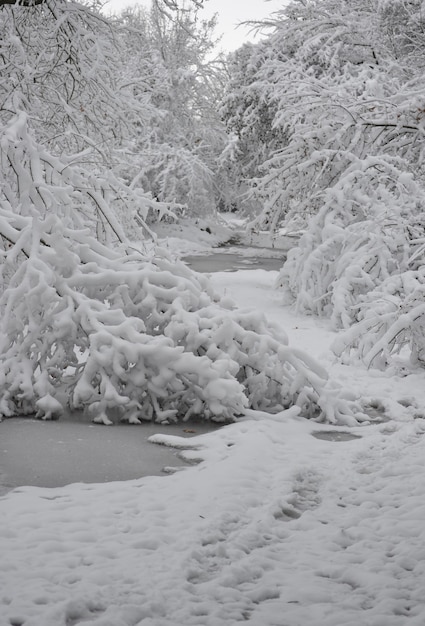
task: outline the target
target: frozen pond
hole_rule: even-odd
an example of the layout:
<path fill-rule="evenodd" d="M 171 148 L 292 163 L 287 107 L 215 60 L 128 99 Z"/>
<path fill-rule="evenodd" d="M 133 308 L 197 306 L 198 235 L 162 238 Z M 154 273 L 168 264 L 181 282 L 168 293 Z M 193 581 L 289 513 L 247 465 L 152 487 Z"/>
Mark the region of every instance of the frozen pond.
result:
<path fill-rule="evenodd" d="M 139 425 L 117 424 L 110 426 L 96 425 L 76 414 L 57 421 L 43 421 L 30 418 L 9 418 L 0 423 L 0 494 L 12 488 L 24 485 L 47 487 L 57 487 L 76 482 L 92 483 L 128 480 L 150 475 L 160 475 L 169 469 L 187 465 L 177 455 L 175 450 L 149 443 L 147 438 L 156 433 L 164 433 L 187 437 L 198 435 L 215 429 L 220 425 L 209 422 L 195 422 L 162 426 L 151 422 Z"/>
<path fill-rule="evenodd" d="M 256 269 L 273 270 L 277 271 L 281 269 L 285 259 L 285 254 L 280 250 L 275 251 L 271 250 L 244 249 L 240 252 L 232 248 L 231 251 L 225 252 L 226 251 L 213 252 L 203 256 L 199 255 L 187 256 L 181 259 L 197 272 L 206 273 L 224 271 L 228 271 Z"/>

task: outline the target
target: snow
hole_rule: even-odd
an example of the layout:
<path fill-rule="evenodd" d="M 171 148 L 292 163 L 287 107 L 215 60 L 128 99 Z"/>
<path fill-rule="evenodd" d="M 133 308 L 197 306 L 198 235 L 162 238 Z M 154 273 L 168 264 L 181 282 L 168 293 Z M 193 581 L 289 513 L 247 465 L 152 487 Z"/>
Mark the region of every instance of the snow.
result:
<path fill-rule="evenodd" d="M 299 315 L 282 305 L 280 293 L 273 288 L 278 272 L 246 270 L 233 273 L 221 272 L 211 275 L 214 288 L 231 296 L 242 306 L 256 307 L 287 332 L 290 345 L 306 351 L 325 367 L 332 378 L 354 395 L 361 393 L 371 416 L 371 423 L 353 428 L 325 426 L 301 418 L 296 407 L 273 416 L 250 410 L 240 421 L 189 440 L 164 433 L 152 436 L 152 443 L 178 448 L 193 465 L 172 475 L 101 484 L 73 484 L 58 488 L 21 487 L 0 498 L 0 626 L 229 626 L 245 622 L 258 626 L 420 626 L 425 623 L 425 476 L 423 460 L 425 452 L 425 391 L 420 371 L 404 376 L 338 363 L 329 347 L 336 336 L 326 321 Z"/>

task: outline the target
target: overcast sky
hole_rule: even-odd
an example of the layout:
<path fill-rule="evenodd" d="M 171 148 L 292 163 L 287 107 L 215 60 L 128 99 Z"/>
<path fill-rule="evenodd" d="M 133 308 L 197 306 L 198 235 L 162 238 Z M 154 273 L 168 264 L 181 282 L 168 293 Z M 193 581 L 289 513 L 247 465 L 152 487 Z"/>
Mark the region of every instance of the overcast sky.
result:
<path fill-rule="evenodd" d="M 273 12 L 281 8 L 285 4 L 284 0 L 206 0 L 203 14 L 208 17 L 215 13 L 219 15 L 219 20 L 217 34 L 224 34 L 220 46 L 226 50 L 233 50 L 241 46 L 245 41 L 253 39 L 253 34 L 245 27 L 235 28 L 239 22 L 249 20 L 260 20 L 266 18 Z M 130 5 L 139 4 L 146 6 L 150 6 L 150 0 L 110 0 L 105 7 L 105 11 L 117 12 Z"/>

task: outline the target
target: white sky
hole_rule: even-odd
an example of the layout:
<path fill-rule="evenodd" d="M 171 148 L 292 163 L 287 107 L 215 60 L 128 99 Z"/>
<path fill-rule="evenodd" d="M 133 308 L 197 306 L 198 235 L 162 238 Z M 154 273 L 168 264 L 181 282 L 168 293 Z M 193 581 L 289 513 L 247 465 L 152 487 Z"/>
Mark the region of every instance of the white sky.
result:
<path fill-rule="evenodd" d="M 261 20 L 266 18 L 273 12 L 283 7 L 286 3 L 282 0 L 206 0 L 203 15 L 207 18 L 216 13 L 219 15 L 219 21 L 217 29 L 217 35 L 222 34 L 221 47 L 226 50 L 233 50 L 239 47 L 247 40 L 253 40 L 254 34 L 249 32 L 249 28 L 243 27 L 236 28 L 237 24 L 242 21 L 253 20 Z M 139 4 L 143 6 L 150 6 L 150 0 L 110 0 L 105 7 L 105 11 L 118 12 L 122 9 L 130 5 Z"/>

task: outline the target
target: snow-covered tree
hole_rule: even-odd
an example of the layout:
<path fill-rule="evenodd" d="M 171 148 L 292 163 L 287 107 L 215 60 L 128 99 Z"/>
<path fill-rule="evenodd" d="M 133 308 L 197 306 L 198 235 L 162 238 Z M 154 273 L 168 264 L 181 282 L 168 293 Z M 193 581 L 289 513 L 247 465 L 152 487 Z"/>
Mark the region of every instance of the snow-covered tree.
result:
<path fill-rule="evenodd" d="M 369 36 L 376 20 L 371 2 L 352 3 L 327 0 L 314 2 L 295 2 L 278 14 L 274 31 L 266 40 L 243 49 L 243 71 L 235 71 L 223 109 L 229 126 L 237 135 L 236 149 L 242 153 L 250 168 L 241 174 L 251 179 L 252 194 L 262 209 L 254 225 L 260 228 L 273 230 L 283 221 L 296 217 L 304 221 L 320 207 L 322 193 L 351 162 L 343 155 L 346 150 L 359 156 L 367 151 L 364 132 L 358 132 L 357 123 L 360 115 L 374 96 L 375 76 L 380 70 Z"/>
<path fill-rule="evenodd" d="M 4 6 L 0 11 L 2 77 L 0 123 L 0 171 L 3 194 L 0 199 L 0 415 L 8 416 L 34 412 L 41 418 L 57 417 L 65 406 L 87 409 L 96 421 L 108 424 L 113 413 L 133 423 L 146 419 L 166 421 L 195 414 L 218 420 L 231 419 L 249 406 L 274 411 L 296 404 L 307 415 L 335 421 L 347 419 L 354 407 L 340 392 L 327 384 L 325 371 L 304 353 L 288 347 L 284 333 L 255 313 L 235 310 L 230 303 L 215 296 L 205 277 L 197 275 L 159 249 L 144 250 L 138 223 L 148 227 L 144 221 L 148 210 L 166 211 L 164 203 L 157 203 L 133 180 L 131 184 L 117 174 L 121 151 L 125 151 L 133 128 L 152 115 L 150 98 L 146 102 L 139 82 L 118 82 L 116 70 L 122 68 L 122 54 L 104 56 L 117 41 L 111 23 L 83 6 L 58 0 L 48 0 L 39 6 Z M 134 241 L 130 243 L 127 233 L 132 231 Z"/>
<path fill-rule="evenodd" d="M 297 199 L 306 200 L 318 217 L 312 220 L 298 250 L 293 252 L 283 274 L 289 276 L 299 304 L 310 299 L 316 312 L 324 311 L 330 301 L 335 322 L 346 326 L 356 318 L 356 310 L 341 301 L 341 293 L 350 294 L 351 301 L 356 301 L 358 295 L 368 291 L 394 271 L 404 271 L 415 221 L 422 223 L 423 188 L 421 182 L 423 174 L 423 132 L 421 124 L 420 85 L 423 70 L 416 67 L 416 76 L 411 72 L 406 76 L 405 67 L 389 55 L 389 48 L 381 28 L 379 9 L 374 21 L 379 37 L 374 39 L 371 32 L 367 50 L 372 50 L 367 63 L 346 55 L 338 93 L 328 86 L 335 80 L 328 68 L 318 91 L 318 107 L 333 113 L 327 129 L 327 138 L 323 137 L 322 121 L 307 116 L 303 123 L 310 131 L 298 136 L 307 146 L 306 137 L 322 135 L 317 145 L 307 149 L 304 158 L 299 154 L 292 162 L 300 174 L 293 186 L 299 185 L 301 180 L 305 186 L 304 194 L 293 194 Z M 359 2 L 356 13 L 357 21 L 368 34 L 365 8 Z M 270 180 L 279 170 L 283 155 L 278 155 L 273 161 L 279 167 L 268 176 Z M 333 103 L 323 91 L 323 82 L 333 99 Z M 301 282 L 297 282 L 296 274 L 303 266 Z M 296 209 L 305 212 L 305 205 L 301 202 Z M 333 44 L 336 55 L 342 48 Z M 306 279 L 314 288 L 306 288 Z M 350 250 L 357 250 L 355 255 L 346 253 Z M 313 129 L 314 125 L 321 129 L 318 133 Z M 325 255 L 330 253 L 330 265 Z"/>
<path fill-rule="evenodd" d="M 250 212 L 257 210 L 261 201 L 257 193 L 256 179 L 260 174 L 262 165 L 267 161 L 271 154 L 285 142 L 285 132 L 273 127 L 273 119 L 276 112 L 271 102 L 268 86 L 264 82 L 258 80 L 258 73 L 268 57 L 268 45 L 247 43 L 229 57 L 228 71 L 230 76 L 220 109 L 229 137 L 228 143 L 222 155 L 221 166 L 222 170 L 228 170 L 234 188 L 232 198 L 235 205 L 239 210 Z"/>
<path fill-rule="evenodd" d="M 422 363 L 424 351 L 422 282 L 425 191 L 424 184 L 424 71 L 423 52 L 425 18 L 422 1 L 386 0 L 364 1 L 302 0 L 293 2 L 277 16 L 272 34 L 264 41 L 241 51 L 245 72 L 233 69 L 232 87 L 224 105 L 228 126 L 234 133 L 232 152 L 242 155 L 242 164 L 253 164 L 252 170 L 239 168 L 239 175 L 248 179 L 253 197 L 263 208 L 250 227 L 273 230 L 279 226 L 303 225 L 305 232 L 297 248 L 291 251 L 278 282 L 301 311 L 330 316 L 335 326 L 347 329 L 335 346 L 337 354 L 358 352 L 369 365 L 388 364 L 396 351 L 408 352 L 415 363 Z M 246 141 L 250 135 L 264 140 Z"/>
<path fill-rule="evenodd" d="M 2 65 L 0 79 L 0 119 L 3 129 L 7 129 L 12 119 L 25 119 L 25 131 L 22 124 L 18 144 L 8 144 L 8 151 L 2 155 L 2 176 L 11 193 L 16 195 L 11 205 L 15 211 L 23 212 L 25 204 L 21 197 L 25 192 L 20 175 L 22 154 L 42 151 L 41 158 L 52 163 L 58 158 L 62 161 L 56 171 L 73 186 L 73 197 L 84 196 L 84 202 L 73 201 L 75 223 L 89 225 L 99 238 L 111 232 L 110 225 L 105 229 L 106 221 L 114 220 L 112 212 L 108 215 L 109 206 L 113 206 L 123 229 L 134 233 L 134 216 L 142 221 L 150 202 L 139 184 L 131 189 L 123 185 L 119 177 L 117 164 L 123 159 L 121 148 L 126 139 L 133 134 L 134 124 L 146 122 L 149 114 L 149 104 L 129 86 L 118 82 L 117 51 L 118 44 L 112 25 L 93 8 L 64 0 L 47 0 L 36 6 L 15 5 L 2 7 L 0 14 L 0 49 Z M 42 170 L 31 169 L 22 177 L 41 184 L 43 177 Z M 39 210 L 50 211 L 54 202 L 39 198 Z M 117 233 L 119 229 L 115 223 L 115 238 L 122 239 Z"/>
<path fill-rule="evenodd" d="M 0 18 L 0 38 L 1 66 L 0 87 L 1 116 L 2 122 L 20 110 L 25 110 L 29 117 L 30 125 L 38 141 L 55 154 L 81 154 L 86 148 L 90 150 L 89 162 L 110 163 L 112 150 L 125 134 L 130 120 L 137 114 L 137 104 L 127 91 L 119 94 L 114 73 L 116 50 L 112 26 L 94 8 L 62 0 L 46 0 L 36 6 L 25 6 L 20 3 L 2 7 Z"/>
<path fill-rule="evenodd" d="M 316 0 L 309 2 L 295 1 L 277 15 L 274 32 L 260 44 L 247 46 L 237 53 L 236 60 L 230 67 L 231 79 L 222 110 L 229 129 L 235 136 L 234 149 L 240 158 L 236 162 L 240 177 L 250 180 L 254 198 L 262 210 L 254 226 L 272 229 L 294 217 L 304 222 L 321 207 L 324 191 L 342 176 L 351 163 L 352 156 L 359 158 L 373 154 L 407 155 L 410 163 L 416 161 L 421 148 L 418 138 L 418 115 L 422 113 L 418 93 L 420 74 L 417 64 L 409 70 L 412 52 L 400 59 L 392 57 L 393 31 L 389 34 L 390 23 L 397 23 L 396 5 L 406 5 L 410 18 L 405 25 L 403 21 L 397 26 L 398 32 L 405 28 L 406 39 L 413 23 L 418 22 L 419 3 L 387 3 L 363 1 Z M 416 30 L 416 43 L 410 47 L 417 52 L 421 49 L 420 22 Z"/>
<path fill-rule="evenodd" d="M 129 9 L 122 13 L 123 28 L 121 34 L 124 46 L 124 71 L 127 81 L 137 85 L 152 105 L 152 114 L 148 124 L 141 124 L 127 146 L 132 166 L 126 163 L 126 174 L 130 179 L 137 180 L 156 198 L 163 202 L 176 202 L 187 207 L 190 215 L 214 215 L 221 196 L 221 188 L 217 181 L 216 161 L 225 143 L 225 130 L 219 118 L 217 105 L 223 85 L 223 59 L 213 57 L 215 19 L 202 20 L 198 10 L 192 3 L 184 3 L 170 14 L 163 10 L 162 4 L 154 3 L 151 10 Z"/>
<path fill-rule="evenodd" d="M 0 202 L 0 236 L 2 243 L 2 278 L 0 340 L 0 411 L 3 416 L 37 411 L 37 416 L 45 418 L 58 416 L 66 405 L 76 408 L 86 408 L 97 422 L 109 423 L 112 412 L 133 423 L 145 419 L 166 421 L 195 414 L 216 420 L 231 419 L 247 406 L 274 411 L 296 404 L 308 415 L 339 420 L 350 414 L 351 407 L 341 394 L 338 402 L 330 402 L 324 370 L 303 352 L 288 347 L 285 335 L 255 312 L 234 310 L 230 304 L 214 295 L 205 277 L 195 274 L 159 249 L 152 257 L 128 245 L 123 234 L 116 233 L 122 244 L 113 248 L 97 241 L 87 228 L 77 228 L 75 221 L 75 204 L 83 204 L 85 195 L 92 197 L 92 191 L 75 190 L 74 182 L 79 176 L 78 170 L 47 154 L 26 135 L 27 120 L 23 113 L 1 129 L 1 147 L 7 161 L 19 155 L 19 168 L 14 160 L 12 170 L 16 178 L 16 186 L 6 186 L 6 197 Z M 19 197 L 20 212 L 13 211 Z"/>

